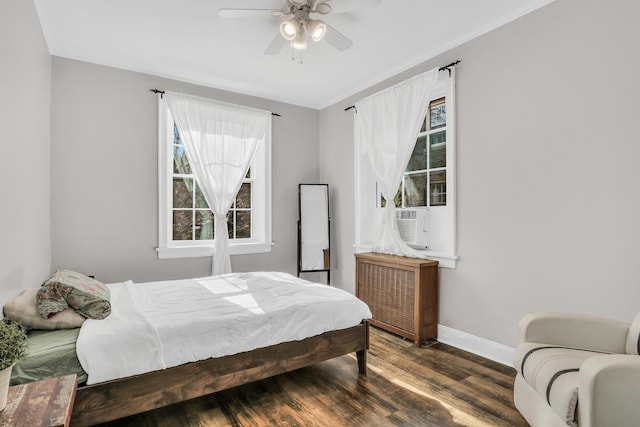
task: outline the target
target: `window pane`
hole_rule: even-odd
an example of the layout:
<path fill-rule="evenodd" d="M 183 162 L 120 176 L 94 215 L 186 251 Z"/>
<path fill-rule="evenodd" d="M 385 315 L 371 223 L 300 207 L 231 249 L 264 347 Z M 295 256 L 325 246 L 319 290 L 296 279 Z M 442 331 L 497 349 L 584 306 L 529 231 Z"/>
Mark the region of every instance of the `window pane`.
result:
<path fill-rule="evenodd" d="M 173 124 L 173 144 L 178 145 L 182 145 L 182 141 L 176 124 L 175 125 L 175 121 Z"/>
<path fill-rule="evenodd" d="M 402 207 L 402 186 L 399 186 L 399 187 L 396 194 L 394 198 L 395 207 Z"/>
<path fill-rule="evenodd" d="M 189 164 L 187 158 L 186 154 L 182 145 L 173 145 L 173 162 L 174 160 L 173 173 L 176 174 L 191 174 L 191 169 Z"/>
<path fill-rule="evenodd" d="M 173 208 L 193 208 L 193 195 L 192 197 L 193 179 L 191 178 L 183 178 L 173 177 Z"/>
<path fill-rule="evenodd" d="M 429 110 L 430 122 L 430 129 L 433 129 L 445 126 L 446 124 L 446 109 L 445 98 L 440 99 L 431 102 Z"/>
<path fill-rule="evenodd" d="M 233 239 L 234 237 L 233 228 L 234 230 L 235 218 L 234 211 L 230 210 L 227 215 L 227 221 L 228 235 L 229 239 Z"/>
<path fill-rule="evenodd" d="M 430 135 L 430 168 L 446 167 L 446 131 L 442 131 Z"/>
<path fill-rule="evenodd" d="M 398 189 L 394 198 L 395 207 L 397 208 L 402 207 L 402 185 L 400 185 Z M 386 207 L 386 200 L 381 194 L 381 202 L 380 206 L 383 208 Z"/>
<path fill-rule="evenodd" d="M 415 146 L 407 167 L 406 171 L 408 172 L 412 171 L 427 170 L 427 157 L 426 146 L 427 137 L 425 136 L 417 139 Z"/>
<path fill-rule="evenodd" d="M 236 238 L 251 238 L 251 211 L 236 211 Z"/>
<path fill-rule="evenodd" d="M 236 197 L 235 207 L 241 209 L 251 209 L 251 183 L 243 183 Z"/>
<path fill-rule="evenodd" d="M 204 209 L 208 209 L 210 208 L 206 201 L 198 184 L 196 182 L 195 203 L 195 208 Z"/>
<path fill-rule="evenodd" d="M 428 114 L 427 114 L 424 119 L 421 126 L 420 131 L 421 133 L 426 131 L 427 129 L 427 120 Z"/>
<path fill-rule="evenodd" d="M 183 143 L 180 137 L 177 127 L 174 122 L 173 129 L 173 145 L 174 167 L 174 173 L 185 174 L 190 174 L 191 170 L 187 159 Z"/>
<path fill-rule="evenodd" d="M 446 205 L 446 171 L 439 171 L 435 172 L 430 172 L 430 202 L 431 206 L 439 206 Z"/>
<path fill-rule="evenodd" d="M 212 240 L 214 236 L 214 217 L 213 213 L 209 210 L 197 210 L 195 213 L 195 240 Z"/>
<path fill-rule="evenodd" d="M 192 211 L 188 210 L 173 210 L 173 240 L 192 240 Z"/>
<path fill-rule="evenodd" d="M 417 173 L 419 174 L 405 175 L 404 182 L 404 197 L 405 207 L 427 206 L 426 196 L 427 180 L 427 173 Z"/>
<path fill-rule="evenodd" d="M 245 177 L 245 179 L 247 179 L 251 178 L 251 166 L 247 171 L 247 173 Z"/>

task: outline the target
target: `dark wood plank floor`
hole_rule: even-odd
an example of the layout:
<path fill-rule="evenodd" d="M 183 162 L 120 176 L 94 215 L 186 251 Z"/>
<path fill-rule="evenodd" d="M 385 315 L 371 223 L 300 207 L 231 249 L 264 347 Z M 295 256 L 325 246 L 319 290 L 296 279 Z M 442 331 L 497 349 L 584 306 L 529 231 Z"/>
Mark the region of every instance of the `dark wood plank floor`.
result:
<path fill-rule="evenodd" d="M 348 355 L 293 372 L 178 404 L 104 424 L 103 427 L 178 426 L 200 427 L 209 426 L 434 426 L 528 426 L 513 405 L 512 395 L 514 373 L 513 369 L 441 343 L 435 343 L 426 348 L 416 348 L 410 342 L 381 330 L 371 327 L 368 376 L 358 376 L 355 355 Z"/>

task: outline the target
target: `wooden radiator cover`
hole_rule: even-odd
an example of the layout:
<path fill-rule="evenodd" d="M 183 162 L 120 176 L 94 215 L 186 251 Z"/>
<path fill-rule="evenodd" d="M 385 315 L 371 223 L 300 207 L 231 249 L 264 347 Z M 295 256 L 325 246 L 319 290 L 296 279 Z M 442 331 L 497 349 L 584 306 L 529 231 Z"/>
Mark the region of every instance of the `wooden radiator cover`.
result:
<path fill-rule="evenodd" d="M 438 307 L 437 261 L 373 253 L 356 254 L 356 296 L 369 305 L 373 316 L 371 324 L 413 340 L 419 347 L 425 340 L 437 338 Z"/>

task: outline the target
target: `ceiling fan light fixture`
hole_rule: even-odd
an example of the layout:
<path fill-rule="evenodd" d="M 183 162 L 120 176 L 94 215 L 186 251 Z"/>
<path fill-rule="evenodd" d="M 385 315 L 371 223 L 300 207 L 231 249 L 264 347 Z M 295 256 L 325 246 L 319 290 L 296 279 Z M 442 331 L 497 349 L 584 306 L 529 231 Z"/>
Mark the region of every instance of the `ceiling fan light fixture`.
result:
<path fill-rule="evenodd" d="M 283 38 L 290 41 L 295 39 L 295 38 L 298 33 L 298 25 L 297 21 L 293 19 L 288 20 L 284 21 L 280 24 L 280 32 Z"/>
<path fill-rule="evenodd" d="M 297 38 L 291 41 L 291 47 L 294 49 L 299 50 L 303 50 L 307 48 L 307 43 L 305 38 Z"/>
<path fill-rule="evenodd" d="M 307 0 L 291 0 L 291 3 L 297 6 L 302 6 L 307 4 Z"/>
<path fill-rule="evenodd" d="M 315 7 L 316 12 L 322 14 L 326 14 L 330 13 L 332 9 L 330 5 L 328 3 L 322 2 L 321 3 L 317 3 Z"/>
<path fill-rule="evenodd" d="M 313 41 L 320 41 L 325 35 L 327 30 L 327 26 L 323 21 L 319 20 L 311 20 L 307 25 L 307 30 L 310 34 Z"/>

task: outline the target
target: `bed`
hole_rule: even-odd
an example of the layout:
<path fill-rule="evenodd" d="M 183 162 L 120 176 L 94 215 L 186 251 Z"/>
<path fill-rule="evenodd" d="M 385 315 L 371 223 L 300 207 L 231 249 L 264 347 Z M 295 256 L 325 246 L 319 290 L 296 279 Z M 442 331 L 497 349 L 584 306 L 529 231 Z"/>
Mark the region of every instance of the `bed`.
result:
<path fill-rule="evenodd" d="M 87 319 L 78 331 L 76 345 L 77 358 L 86 374 L 86 381 L 78 387 L 73 411 L 72 425 L 92 425 L 161 407 L 300 368 L 325 360 L 356 352 L 359 373 L 366 374 L 366 352 L 368 348 L 368 319 L 372 316 L 367 306 L 352 295 L 339 289 L 305 281 L 285 273 L 261 272 L 257 273 L 240 273 L 197 279 L 141 283 L 126 282 L 107 285 L 111 293 L 111 315 L 102 320 Z"/>

